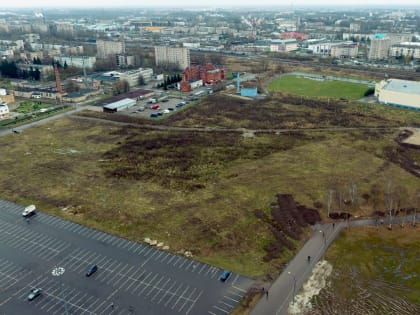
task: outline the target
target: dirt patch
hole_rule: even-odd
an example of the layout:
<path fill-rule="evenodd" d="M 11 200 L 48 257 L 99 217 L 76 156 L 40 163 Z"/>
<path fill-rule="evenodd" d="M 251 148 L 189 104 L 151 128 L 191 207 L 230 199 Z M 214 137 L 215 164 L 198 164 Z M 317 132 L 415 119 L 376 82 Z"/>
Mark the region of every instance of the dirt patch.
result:
<path fill-rule="evenodd" d="M 403 130 L 399 135 L 397 139 L 402 145 L 406 145 L 413 148 L 419 148 L 420 150 L 420 129 L 406 129 L 408 130 Z"/>
<path fill-rule="evenodd" d="M 270 205 L 271 209 L 270 218 L 266 213 L 261 210 L 255 210 L 254 215 L 270 226 L 271 231 L 275 239 L 266 245 L 263 249 L 268 253 L 264 256 L 263 260 L 267 262 L 278 257 L 286 249 L 291 250 L 295 249 L 294 241 L 298 241 L 302 238 L 305 226 L 306 227 L 321 221 L 321 218 L 318 211 L 296 203 L 291 195 L 287 194 L 278 194 L 276 197 L 277 200 Z"/>

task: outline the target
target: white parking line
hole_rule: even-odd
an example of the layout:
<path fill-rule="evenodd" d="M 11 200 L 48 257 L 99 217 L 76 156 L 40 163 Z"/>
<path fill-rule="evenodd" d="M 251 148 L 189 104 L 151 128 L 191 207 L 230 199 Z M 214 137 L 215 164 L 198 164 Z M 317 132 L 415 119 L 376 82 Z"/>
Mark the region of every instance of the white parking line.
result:
<path fill-rule="evenodd" d="M 184 307 L 187 303 L 188 302 L 192 302 L 188 299 L 187 300 L 186 298 L 184 303 L 178 311 L 179 312 L 181 312 Z M 191 293 L 190 292 L 189 298 L 193 296 L 193 295 L 197 289 L 195 287 Z"/>
<path fill-rule="evenodd" d="M 166 282 L 163 284 L 162 288 L 158 290 L 156 294 L 155 294 L 151 300 L 152 302 L 160 292 L 164 290 L 165 286 L 171 281 L 171 278 L 168 278 Z"/>
<path fill-rule="evenodd" d="M 204 291 L 205 290 L 201 290 L 201 291 L 190 307 L 186 312 L 186 315 L 188 315 L 191 310 L 196 303 L 200 298 Z"/>
<path fill-rule="evenodd" d="M 167 254 L 159 261 L 162 263 L 169 257 L 172 255 L 172 254 L 168 252 L 169 253 L 165 253 Z"/>
<path fill-rule="evenodd" d="M 161 276 L 161 277 L 153 286 L 151 290 L 150 289 L 146 295 L 147 296 L 148 296 L 152 293 L 155 288 L 156 290 L 157 288 L 158 292 L 162 289 L 158 287 L 160 282 L 167 277 L 163 276 Z"/>
<path fill-rule="evenodd" d="M 227 311 L 219 307 L 214 305 L 213 308 L 215 308 L 225 313 L 226 314 L 227 314 L 231 311 Z"/>
<path fill-rule="evenodd" d="M 176 301 L 175 305 L 174 303 L 173 306 L 170 308 L 172 309 L 176 308 L 175 307 L 182 298 L 185 293 L 189 288 L 189 285 L 187 285 L 187 286 L 183 292 L 178 298 Z"/>
<path fill-rule="evenodd" d="M 168 303 L 169 303 L 176 294 L 180 288 L 181 288 L 183 284 L 181 282 L 180 284 L 176 290 L 173 294 L 171 293 L 172 295 L 169 299 L 169 301 L 168 299 L 164 305 L 166 307 Z"/>
<path fill-rule="evenodd" d="M 153 278 L 147 283 L 145 283 L 146 285 L 138 295 L 141 296 L 139 295 L 143 295 L 142 294 L 147 287 L 151 286 L 151 285 L 154 280 L 158 275 L 159 274 L 155 274 Z"/>
<path fill-rule="evenodd" d="M 197 273 L 200 274 L 201 274 L 201 271 L 208 265 L 203 264 L 203 265 L 199 272 Z"/>
<path fill-rule="evenodd" d="M 164 295 L 160 298 L 157 304 L 161 304 L 160 303 L 164 298 L 165 296 L 171 292 L 172 288 L 176 285 L 177 281 L 175 280 L 171 287 L 167 290 L 166 291 Z"/>

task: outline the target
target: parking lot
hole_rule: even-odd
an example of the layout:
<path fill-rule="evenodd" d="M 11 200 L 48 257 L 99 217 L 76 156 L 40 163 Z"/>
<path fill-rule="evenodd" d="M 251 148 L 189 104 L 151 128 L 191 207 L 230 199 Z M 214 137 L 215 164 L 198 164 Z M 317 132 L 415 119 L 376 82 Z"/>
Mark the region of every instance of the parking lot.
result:
<path fill-rule="evenodd" d="M 0 308 L 4 314 L 170 314 L 228 314 L 242 298 L 253 281 L 233 273 L 225 282 L 218 281 L 223 270 L 206 264 L 96 230 L 39 212 L 27 221 L 21 214 L 25 207 L 9 202 L 0 200 L 0 237 L 2 241 L 0 247 Z M 41 288 L 43 293 L 32 301 L 28 301 L 28 294 L 32 288 Z M 99 268 L 91 277 L 85 277 L 86 269 L 94 263 Z"/>

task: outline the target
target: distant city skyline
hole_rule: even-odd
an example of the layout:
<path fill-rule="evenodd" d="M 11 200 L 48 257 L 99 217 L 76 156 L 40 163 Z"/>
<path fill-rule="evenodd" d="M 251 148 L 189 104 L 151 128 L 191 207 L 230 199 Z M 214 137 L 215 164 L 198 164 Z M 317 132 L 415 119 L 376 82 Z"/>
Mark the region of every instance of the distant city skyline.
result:
<path fill-rule="evenodd" d="M 238 7 L 242 6 L 255 7 L 267 6 L 276 7 L 281 7 L 294 6 L 298 7 L 307 6 L 329 6 L 333 7 L 346 6 L 397 6 L 402 9 L 406 6 L 420 6 L 419 0 L 402 0 L 398 1 L 392 0 L 345 0 L 340 2 L 331 0 L 291 0 L 279 2 L 278 0 L 261 0 L 257 2 L 253 0 L 232 0 L 228 1 L 218 0 L 207 0 L 203 1 L 181 0 L 176 1 L 170 0 L 156 0 L 148 2 L 136 0 L 124 0 L 120 1 L 108 0 L 92 0 L 88 1 L 82 0 L 73 0 L 69 2 L 49 0 L 15 0 L 1 5 L 4 8 L 34 8 L 69 7 L 67 8 L 84 7 L 96 8 L 113 7 L 121 8 L 128 7 L 156 7 L 160 6 L 175 7 Z"/>

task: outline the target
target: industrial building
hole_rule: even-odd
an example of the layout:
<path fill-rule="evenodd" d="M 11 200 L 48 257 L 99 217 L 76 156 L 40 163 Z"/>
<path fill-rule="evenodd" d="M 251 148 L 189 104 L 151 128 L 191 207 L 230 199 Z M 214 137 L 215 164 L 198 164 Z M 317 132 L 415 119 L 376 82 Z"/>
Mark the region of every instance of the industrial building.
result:
<path fill-rule="evenodd" d="M 104 106 L 103 107 L 103 111 L 106 112 L 110 113 L 117 112 L 122 110 L 127 109 L 135 105 L 137 101 L 129 98 L 125 98 L 116 102 L 111 103 Z"/>
<path fill-rule="evenodd" d="M 420 110 L 420 82 L 395 79 L 387 79 L 389 80 L 384 80 L 376 84 L 375 89 L 375 95 L 378 99 L 380 103 L 385 104 L 402 107 L 413 109 Z"/>
<path fill-rule="evenodd" d="M 295 39 L 286 39 L 282 40 L 272 40 L 270 47 L 270 51 L 273 52 L 287 52 L 294 51 L 298 49 L 297 40 Z"/>
<path fill-rule="evenodd" d="M 182 47 L 157 46 L 156 46 L 155 49 L 155 60 L 156 66 L 168 64 L 173 64 L 177 65 L 180 69 L 184 69 L 190 66 L 190 51 L 188 48 Z"/>

